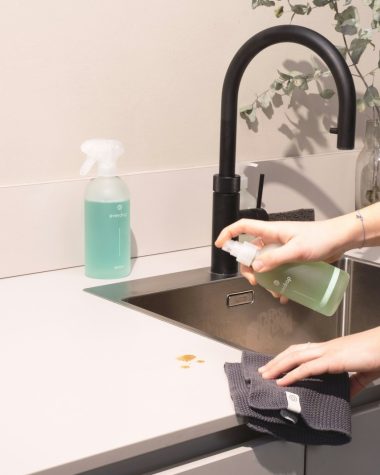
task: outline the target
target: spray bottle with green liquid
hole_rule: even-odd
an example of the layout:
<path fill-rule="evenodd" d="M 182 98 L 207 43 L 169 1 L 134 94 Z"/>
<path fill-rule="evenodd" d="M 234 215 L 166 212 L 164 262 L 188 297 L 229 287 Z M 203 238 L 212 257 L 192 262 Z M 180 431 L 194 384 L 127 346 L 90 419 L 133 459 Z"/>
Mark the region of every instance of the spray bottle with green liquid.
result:
<path fill-rule="evenodd" d="M 326 316 L 333 316 L 342 300 L 349 281 L 349 273 L 325 262 L 294 262 L 281 265 L 270 271 L 255 274 L 256 280 L 261 286 L 285 296 L 294 301 Z M 255 259 L 262 253 L 269 252 L 280 245 L 272 244 L 260 248 L 251 243 L 229 240 L 223 245 L 223 250 L 236 257 L 238 262 L 250 267 Z"/>
<path fill-rule="evenodd" d="M 127 276 L 130 272 L 131 265 L 130 242 L 130 200 L 128 188 L 124 181 L 117 176 L 116 167 L 117 159 L 125 152 L 122 143 L 116 140 L 100 139 L 92 139 L 84 142 L 81 146 L 81 150 L 87 157 L 80 170 L 80 175 L 87 175 L 93 166 L 97 163 L 97 176 L 90 181 L 86 188 L 84 212 L 85 226 L 85 273 L 88 277 L 104 279 L 115 279 Z"/>

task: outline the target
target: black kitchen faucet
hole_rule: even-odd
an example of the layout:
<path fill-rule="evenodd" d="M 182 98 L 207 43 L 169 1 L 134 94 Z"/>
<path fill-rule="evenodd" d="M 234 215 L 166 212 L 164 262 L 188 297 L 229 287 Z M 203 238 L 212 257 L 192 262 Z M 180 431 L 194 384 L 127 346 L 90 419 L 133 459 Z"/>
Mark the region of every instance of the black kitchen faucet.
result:
<path fill-rule="evenodd" d="M 256 55 L 266 48 L 274 44 L 289 42 L 304 45 L 316 53 L 326 64 L 331 72 L 336 84 L 339 102 L 338 121 L 337 128 L 331 128 L 329 132 L 337 134 L 337 149 L 353 149 L 355 136 L 356 102 L 355 88 L 350 70 L 338 49 L 328 40 L 317 32 L 304 27 L 292 25 L 283 25 L 266 29 L 250 38 L 237 52 L 230 64 L 224 80 L 222 93 L 221 112 L 220 150 L 219 173 L 213 176 L 212 258 L 211 263 L 211 273 L 229 276 L 237 274 L 237 263 L 234 257 L 215 247 L 214 242 L 222 229 L 240 218 L 245 210 L 239 211 L 240 176 L 235 174 L 237 104 L 239 87 L 242 76 L 247 66 Z"/>

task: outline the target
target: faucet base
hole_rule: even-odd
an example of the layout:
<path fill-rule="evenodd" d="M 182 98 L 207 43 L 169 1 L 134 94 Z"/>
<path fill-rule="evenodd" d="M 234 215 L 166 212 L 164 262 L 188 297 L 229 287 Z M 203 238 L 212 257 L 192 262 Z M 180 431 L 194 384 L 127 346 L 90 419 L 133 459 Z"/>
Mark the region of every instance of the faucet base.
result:
<path fill-rule="evenodd" d="M 214 243 L 223 228 L 231 224 L 239 219 L 239 203 L 240 199 L 239 192 L 233 193 L 225 193 L 213 192 L 213 211 L 212 234 L 212 245 L 211 268 L 211 272 L 215 274 L 220 274 L 228 276 L 236 275 L 238 271 L 238 266 L 236 260 L 231 256 L 220 249 L 215 247 Z"/>

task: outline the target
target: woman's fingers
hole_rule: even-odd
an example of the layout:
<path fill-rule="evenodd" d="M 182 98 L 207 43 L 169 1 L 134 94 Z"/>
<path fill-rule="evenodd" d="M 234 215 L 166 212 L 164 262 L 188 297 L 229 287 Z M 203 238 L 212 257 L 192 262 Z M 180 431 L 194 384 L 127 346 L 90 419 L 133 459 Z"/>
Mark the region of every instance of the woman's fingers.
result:
<path fill-rule="evenodd" d="M 253 286 L 257 284 L 257 281 L 254 273 L 250 267 L 245 266 L 241 264 L 240 267 L 240 271 L 241 275 L 247 279 L 249 283 Z M 266 289 L 267 290 L 271 293 L 274 298 L 279 299 L 280 304 L 285 304 L 288 302 L 288 298 L 276 292 Z"/>
<path fill-rule="evenodd" d="M 241 219 L 223 229 L 214 244 L 218 247 L 222 247 L 224 243 L 228 240 L 233 238 L 241 234 L 248 234 L 252 236 L 259 236 L 263 238 L 266 243 L 271 242 L 277 242 L 277 228 L 273 226 L 267 222 L 258 220 Z"/>
<path fill-rule="evenodd" d="M 306 343 L 306 344 L 292 346 L 272 359 L 268 364 L 260 368 L 259 371 L 264 379 L 273 379 L 292 370 L 298 366 L 321 356 L 321 349 L 319 344 Z"/>
<path fill-rule="evenodd" d="M 321 358 L 313 359 L 301 364 L 277 380 L 277 384 L 280 386 L 288 386 L 300 380 L 325 373 L 328 371 L 328 362 L 327 358 Z"/>
<path fill-rule="evenodd" d="M 242 276 L 246 278 L 251 285 L 256 285 L 257 283 L 255 276 L 251 267 L 248 267 L 242 264 L 240 266 L 240 272 Z"/>

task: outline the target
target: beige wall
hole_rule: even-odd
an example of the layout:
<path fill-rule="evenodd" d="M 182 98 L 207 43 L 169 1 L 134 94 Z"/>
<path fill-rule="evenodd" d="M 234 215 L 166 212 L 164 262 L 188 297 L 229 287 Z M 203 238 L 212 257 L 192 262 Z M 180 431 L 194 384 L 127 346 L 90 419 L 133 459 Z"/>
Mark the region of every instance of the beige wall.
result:
<path fill-rule="evenodd" d="M 76 177 L 82 158 L 78 148 L 83 139 L 99 136 L 119 138 L 126 144 L 127 156 L 121 167 L 121 172 L 183 167 L 216 163 L 218 155 L 220 95 L 224 74 L 230 60 L 242 43 L 259 30 L 288 20 L 276 20 L 271 9 L 251 10 L 251 0 L 166 0 L 145 2 L 136 0 L 1 0 L 0 31 L 1 83 L 0 92 L 0 185 L 6 185 L 64 179 Z M 311 110 L 301 104 L 297 111 L 281 107 L 270 120 L 261 114 L 258 132 L 250 131 L 240 119 L 238 129 L 238 159 L 245 160 L 322 152 L 334 149 L 335 138 L 326 133 L 326 124 L 335 120 L 336 102 L 324 106 L 321 100 L 311 97 L 306 100 Z M 254 94 L 266 88 L 283 62 L 294 58 L 294 68 L 312 56 L 308 50 L 287 44 L 274 47 L 257 57 L 242 81 L 240 104 L 251 102 Z M 304 20 L 303 25 L 316 29 L 334 41 L 339 35 L 333 34 L 331 11 L 325 7 Z M 368 58 L 376 64 L 377 58 Z"/>

